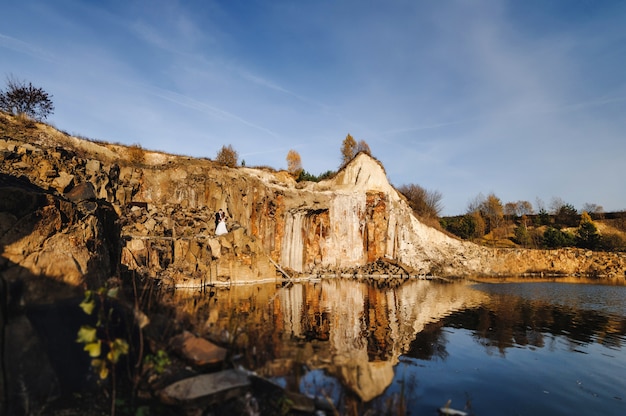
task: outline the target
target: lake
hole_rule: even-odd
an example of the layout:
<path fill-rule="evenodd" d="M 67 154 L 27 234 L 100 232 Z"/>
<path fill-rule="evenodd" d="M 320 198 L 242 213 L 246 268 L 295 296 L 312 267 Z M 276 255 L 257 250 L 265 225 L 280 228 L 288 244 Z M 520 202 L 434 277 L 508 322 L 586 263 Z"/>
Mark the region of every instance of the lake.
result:
<path fill-rule="evenodd" d="M 626 286 L 603 284 L 578 279 L 453 281 L 415 280 L 399 281 L 338 279 L 323 279 L 304 283 L 245 285 L 211 289 L 208 293 L 177 291 L 174 296 L 180 313 L 189 316 L 196 331 L 218 337 L 238 351 L 237 362 L 288 389 L 329 401 L 338 414 L 354 415 L 377 414 L 436 415 L 438 408 L 445 406 L 477 415 L 626 415 Z"/>

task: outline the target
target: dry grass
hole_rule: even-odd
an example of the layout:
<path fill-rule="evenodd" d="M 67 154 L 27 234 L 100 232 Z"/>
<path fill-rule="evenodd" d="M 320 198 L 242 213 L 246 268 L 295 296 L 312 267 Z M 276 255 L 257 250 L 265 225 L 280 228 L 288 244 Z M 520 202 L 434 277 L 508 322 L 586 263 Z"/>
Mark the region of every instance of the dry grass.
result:
<path fill-rule="evenodd" d="M 132 164 L 139 165 L 144 163 L 145 159 L 145 151 L 140 144 L 134 144 L 128 147 L 128 153 L 129 159 Z"/>

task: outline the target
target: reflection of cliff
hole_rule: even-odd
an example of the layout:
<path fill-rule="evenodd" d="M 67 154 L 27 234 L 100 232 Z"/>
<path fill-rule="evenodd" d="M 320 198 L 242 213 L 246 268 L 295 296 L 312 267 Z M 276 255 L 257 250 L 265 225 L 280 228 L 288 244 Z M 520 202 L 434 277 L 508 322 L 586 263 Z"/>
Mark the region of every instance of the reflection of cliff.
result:
<path fill-rule="evenodd" d="M 376 288 L 360 281 L 341 279 L 324 279 L 313 284 L 296 284 L 276 291 L 275 285 L 249 285 L 235 286 L 228 290 L 219 288 L 212 296 L 196 292 L 175 292 L 173 303 L 180 312 L 179 319 L 191 320 L 190 325 L 201 333 L 221 334 L 223 341 L 242 347 L 246 367 L 253 369 L 264 368 L 265 374 L 271 376 L 290 376 L 290 384 L 299 382 L 293 379 L 303 364 L 312 369 L 323 369 L 340 380 L 348 388 L 367 401 L 381 394 L 393 379 L 393 369 L 401 355 L 409 351 L 412 341 L 429 323 L 440 321 L 456 310 L 478 307 L 487 296 L 460 282 L 449 284 L 420 280 L 410 280 L 395 288 Z"/>
<path fill-rule="evenodd" d="M 283 311 L 290 310 L 285 315 L 285 325 L 295 336 L 306 337 L 301 328 L 317 320 L 319 316 L 329 316 L 330 363 L 325 366 L 328 371 L 336 376 L 365 401 L 380 395 L 393 379 L 393 368 L 401 354 L 407 351 L 411 342 L 427 323 L 438 320 L 456 310 L 476 306 L 484 299 L 484 295 L 468 288 L 462 284 L 441 284 L 425 281 L 409 281 L 397 288 L 374 290 L 365 283 L 342 280 L 324 280 L 314 288 L 316 294 L 310 297 L 320 299 L 319 308 L 303 307 L 302 296 L 293 293 L 302 294 L 301 286 L 282 292 L 280 296 Z"/>
<path fill-rule="evenodd" d="M 253 286 L 235 286 L 229 290 L 219 290 L 213 298 L 200 294 L 186 300 L 179 292 L 176 305 L 194 320 L 193 325 L 201 332 L 206 329 L 216 334 L 225 329 L 232 335 L 235 328 L 241 328 L 239 341 L 249 368 L 261 371 L 264 375 L 284 377 L 289 385 L 298 388 L 298 375 L 303 367 L 324 370 L 365 401 L 380 395 L 393 379 L 395 366 L 402 355 L 428 360 L 437 357 L 445 359 L 447 355 L 444 327 L 463 328 L 472 331 L 478 344 L 504 354 L 507 348 L 525 346 L 543 347 L 550 344 L 550 335 L 558 335 L 570 340 L 572 347 L 593 342 L 620 348 L 626 334 L 626 320 L 597 312 L 581 310 L 574 307 L 559 307 L 547 302 L 525 300 L 516 296 L 487 294 L 464 282 L 444 283 L 420 280 L 409 280 L 395 288 L 377 288 L 361 281 L 342 279 L 327 279 L 311 284 L 296 284 L 276 291 L 275 285 Z"/>

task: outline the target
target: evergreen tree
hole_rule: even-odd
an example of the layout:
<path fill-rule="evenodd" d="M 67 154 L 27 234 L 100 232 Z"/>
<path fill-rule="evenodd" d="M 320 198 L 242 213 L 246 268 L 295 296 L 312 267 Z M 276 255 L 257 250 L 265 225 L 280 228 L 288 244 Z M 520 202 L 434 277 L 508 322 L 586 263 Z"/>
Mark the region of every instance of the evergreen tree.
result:
<path fill-rule="evenodd" d="M 593 250 L 599 248 L 601 240 L 596 227 L 590 216 L 587 212 L 582 212 L 581 218 L 579 226 L 577 230 L 576 237 L 576 245 L 579 247 L 588 249 Z"/>
<path fill-rule="evenodd" d="M 563 247 L 572 246 L 575 240 L 575 237 L 569 233 L 560 230 L 553 227 L 548 227 L 543 235 L 543 243 L 545 247 L 550 248 L 556 248 Z"/>

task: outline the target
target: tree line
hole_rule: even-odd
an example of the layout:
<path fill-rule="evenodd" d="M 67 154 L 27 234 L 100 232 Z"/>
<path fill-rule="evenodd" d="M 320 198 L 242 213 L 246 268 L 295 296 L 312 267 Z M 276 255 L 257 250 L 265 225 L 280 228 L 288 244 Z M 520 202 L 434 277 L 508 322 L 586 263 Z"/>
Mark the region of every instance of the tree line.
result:
<path fill-rule="evenodd" d="M 297 182 L 304 181 L 312 181 L 317 182 L 321 180 L 329 178 L 335 175 L 337 171 L 329 170 L 318 175 L 307 172 L 303 167 L 302 159 L 299 153 L 295 149 L 290 149 L 286 156 L 287 168 L 287 172 L 295 178 Z M 369 154 L 371 157 L 371 150 L 368 144 L 364 140 L 356 141 L 350 133 L 346 137 L 343 141 L 340 150 L 340 160 L 339 170 L 346 165 L 357 155 L 362 152 Z M 215 161 L 223 166 L 234 167 L 238 166 L 238 153 L 233 149 L 232 145 L 224 145 L 218 150 Z M 245 166 L 245 161 L 241 161 L 241 166 Z"/>
<path fill-rule="evenodd" d="M 440 224 L 443 229 L 461 238 L 493 246 L 520 246 L 528 248 L 550 249 L 565 247 L 576 247 L 594 250 L 619 251 L 626 250 L 626 240 L 623 235 L 626 230 L 626 212 L 610 214 L 613 227 L 622 233 L 610 232 L 600 233 L 596 221 L 603 219 L 607 216 L 601 206 L 589 203 L 585 204 L 580 212 L 571 204 L 565 202 L 559 198 L 554 198 L 548 210 L 541 200 L 537 202 L 537 212 L 529 201 L 508 202 L 503 204 L 495 194 L 491 193 L 485 197 L 481 193 L 469 203 L 465 215 L 440 218 Z"/>

